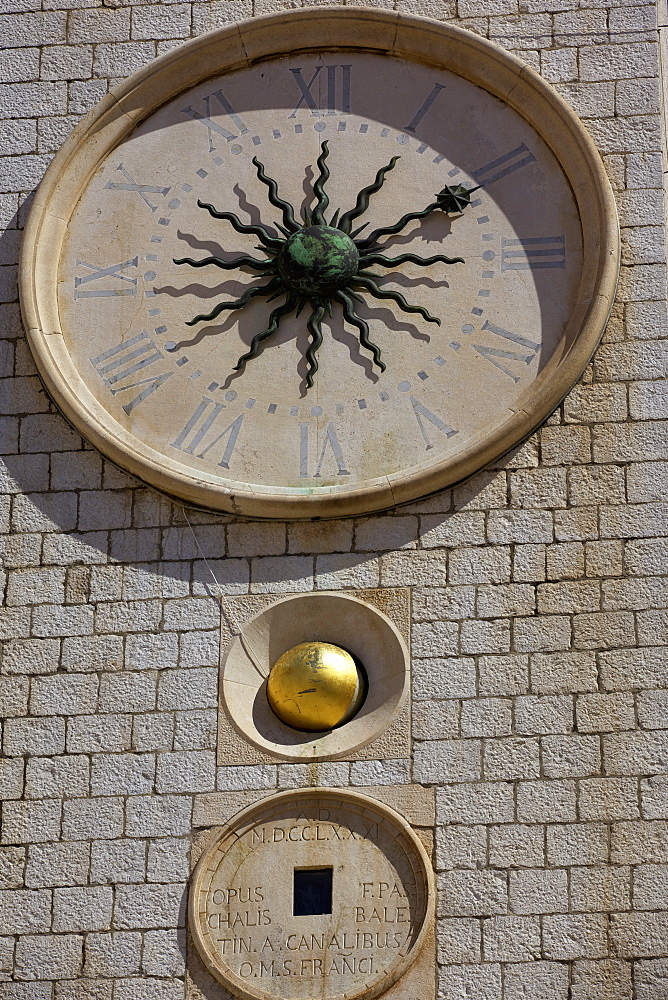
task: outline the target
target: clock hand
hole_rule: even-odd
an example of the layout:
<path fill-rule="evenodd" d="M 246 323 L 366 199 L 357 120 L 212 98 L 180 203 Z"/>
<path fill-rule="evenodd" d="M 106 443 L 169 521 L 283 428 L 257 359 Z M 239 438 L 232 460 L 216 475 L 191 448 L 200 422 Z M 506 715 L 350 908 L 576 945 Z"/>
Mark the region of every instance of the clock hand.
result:
<path fill-rule="evenodd" d="M 461 185 L 451 187 L 446 185 L 436 196 L 436 200 L 421 211 L 408 213 L 403 216 L 396 224 L 376 229 L 363 241 L 358 244 L 360 251 L 368 250 L 383 236 L 398 234 L 411 221 L 424 218 L 434 210 L 439 209 L 447 213 L 463 212 L 470 202 L 470 194 L 480 186 L 468 190 Z"/>
<path fill-rule="evenodd" d="M 451 186 L 446 185 L 436 197 L 440 208 L 447 213 L 462 213 L 470 203 L 471 199 L 471 194 L 480 189 L 483 185 L 477 185 L 472 188 L 467 188 L 460 184 L 459 185 Z"/>

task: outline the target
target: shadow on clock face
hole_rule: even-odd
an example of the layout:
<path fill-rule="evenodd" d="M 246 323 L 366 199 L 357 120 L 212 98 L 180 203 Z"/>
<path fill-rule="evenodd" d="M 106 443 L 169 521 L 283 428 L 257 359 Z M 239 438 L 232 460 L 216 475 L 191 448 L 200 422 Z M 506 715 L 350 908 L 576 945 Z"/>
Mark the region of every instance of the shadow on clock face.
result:
<path fill-rule="evenodd" d="M 230 315 L 223 322 L 203 326 L 191 336 L 175 343 L 175 352 L 196 346 L 210 339 L 214 350 L 217 338 L 226 337 L 237 341 L 239 354 L 247 349 L 258 330 L 266 323 L 271 308 L 259 302 L 241 316 Z M 347 329 L 340 312 L 334 309 L 332 317 L 325 318 L 323 325 L 334 340 L 342 344 L 347 348 L 350 361 L 362 369 L 365 377 L 374 385 L 378 382 L 379 376 L 370 357 L 361 351 L 358 337 Z M 303 324 L 293 318 L 285 323 L 262 353 L 270 354 L 293 342 L 299 357 L 297 369 L 300 378 L 299 397 L 306 397 L 306 364 L 304 356 L 309 343 L 309 334 Z M 381 343 L 383 330 L 410 336 L 413 340 L 429 343 L 430 335 L 394 314 L 389 308 L 360 307 L 360 312 L 373 329 L 382 331 L 374 334 Z M 202 299 L 239 294 L 239 283 L 231 281 L 209 288 L 194 284 L 178 289 L 167 286 L 155 289 L 157 293 L 176 296 L 193 295 Z M 243 377 L 245 372 L 230 370 L 221 381 L 221 389 L 226 390 L 238 379 Z M 392 276 L 393 283 L 409 286 L 417 283 L 403 276 Z"/>

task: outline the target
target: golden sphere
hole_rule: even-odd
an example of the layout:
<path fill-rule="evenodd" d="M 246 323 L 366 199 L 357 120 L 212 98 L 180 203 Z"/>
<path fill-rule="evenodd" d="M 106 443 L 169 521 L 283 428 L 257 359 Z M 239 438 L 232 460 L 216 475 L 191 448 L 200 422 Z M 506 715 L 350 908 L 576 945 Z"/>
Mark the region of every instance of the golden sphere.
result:
<path fill-rule="evenodd" d="M 268 700 L 275 715 L 284 723 L 294 729 L 316 732 L 328 731 L 348 721 L 359 709 L 366 693 L 364 680 L 352 656 L 342 648 L 326 642 L 313 641 L 300 644 L 286 651 L 274 664 L 269 674 L 267 685 Z"/>

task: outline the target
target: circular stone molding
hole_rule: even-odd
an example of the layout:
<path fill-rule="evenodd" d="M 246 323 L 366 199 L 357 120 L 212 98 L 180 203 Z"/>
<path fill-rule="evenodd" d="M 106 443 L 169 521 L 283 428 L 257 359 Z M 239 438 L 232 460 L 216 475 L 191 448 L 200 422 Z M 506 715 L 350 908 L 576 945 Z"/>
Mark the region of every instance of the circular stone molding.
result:
<path fill-rule="evenodd" d="M 410 680 L 409 657 L 405 642 L 391 620 L 376 608 L 351 595 L 322 593 L 288 597 L 273 604 L 241 627 L 241 632 L 230 644 L 223 658 L 221 680 L 223 707 L 236 730 L 257 747 L 279 759 L 319 761 L 339 758 L 357 750 L 384 732 L 401 711 L 409 692 Z M 295 730 L 281 722 L 271 709 L 267 695 L 267 678 L 272 666 L 283 653 L 295 646 L 308 641 L 320 641 L 339 646 L 355 656 L 366 672 L 368 692 L 361 708 L 351 720 L 340 727 L 326 732 L 312 733 Z"/>
<path fill-rule="evenodd" d="M 340 789 L 303 789 L 284 792 L 270 797 L 243 811 L 218 835 L 200 859 L 193 876 L 189 905 L 190 928 L 197 948 L 209 971 L 240 1000 L 351 1000 L 358 997 L 375 998 L 394 984 L 416 960 L 434 920 L 434 877 L 425 849 L 406 821 L 392 809 L 364 795 Z"/>
<path fill-rule="evenodd" d="M 619 265 L 619 234 L 614 198 L 598 152 L 578 117 L 551 86 L 517 57 L 472 33 L 452 25 L 387 11 L 342 6 L 294 10 L 226 26 L 167 52 L 112 90 L 78 125 L 55 157 L 37 191 L 24 236 L 20 266 L 21 306 L 29 342 L 42 380 L 58 407 L 83 436 L 111 460 L 155 488 L 190 505 L 252 517 L 289 519 L 350 516 L 405 503 L 465 479 L 521 442 L 547 418 L 583 371 L 603 331 L 613 301 Z M 186 280 L 172 262 L 186 251 L 176 237 L 180 226 L 199 233 L 205 217 L 196 200 L 224 197 L 220 186 L 239 177 L 245 191 L 256 151 L 276 168 L 285 188 L 314 161 L 332 109 L 315 122 L 299 93 L 288 106 L 271 83 L 268 97 L 257 97 L 248 83 L 248 106 L 267 126 L 242 129 L 239 143 L 218 142 L 209 156 L 202 117 L 213 113 L 213 129 L 233 140 L 230 121 L 214 99 L 233 79 L 259 82 L 283 63 L 285 85 L 297 89 L 287 61 L 302 67 L 311 60 L 360 63 L 365 81 L 356 91 L 382 103 L 378 116 L 343 100 L 339 126 L 332 125 L 331 198 L 346 176 L 335 164 L 335 142 L 360 142 L 356 171 L 371 179 L 392 149 L 403 156 L 385 190 L 374 196 L 374 206 L 418 208 L 416 183 L 433 197 L 433 182 L 479 185 L 477 199 L 453 223 L 453 249 L 469 238 L 496 240 L 494 252 L 467 242 L 468 265 L 450 273 L 451 296 L 436 303 L 448 318 L 439 339 L 403 337 L 399 346 L 385 327 L 383 351 L 397 351 L 385 383 L 376 385 L 329 337 L 332 364 L 322 364 L 318 399 L 300 396 L 299 379 L 261 368 L 274 353 L 255 358 L 234 390 L 223 392 L 243 338 L 241 331 L 206 348 L 214 359 L 208 368 L 189 339 L 191 358 L 173 353 L 193 312 L 182 295 L 160 292 Z M 421 74 L 420 88 L 409 94 L 377 82 L 374 67 L 391 73 L 392 60 Z M 490 254 L 503 274 L 487 287 L 488 272 L 473 268 Z M 466 116 L 463 126 L 437 118 L 443 107 Z M 296 126 L 288 112 L 297 99 L 306 124 Z M 446 133 L 471 144 L 460 156 Z M 340 133 L 348 113 L 366 120 Z M 450 330 L 455 301 L 464 326 Z M 533 305 L 530 317 L 519 292 L 527 289 Z M 430 285 L 421 284 L 422 301 L 429 303 Z M 250 324 L 255 332 L 265 317 L 260 311 Z M 510 148 L 493 145 L 501 136 L 512 141 Z M 117 284 L 96 282 L 118 272 Z M 224 207 L 239 209 L 228 192 Z M 568 295 L 556 291 L 563 274 Z"/>

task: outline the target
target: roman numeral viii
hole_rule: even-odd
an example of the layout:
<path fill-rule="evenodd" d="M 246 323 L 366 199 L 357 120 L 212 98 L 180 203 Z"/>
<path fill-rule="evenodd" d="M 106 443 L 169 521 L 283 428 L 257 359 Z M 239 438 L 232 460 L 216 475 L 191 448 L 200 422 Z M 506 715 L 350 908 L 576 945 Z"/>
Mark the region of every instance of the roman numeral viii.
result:
<path fill-rule="evenodd" d="M 122 342 L 96 357 L 91 358 L 91 363 L 110 390 L 112 395 L 142 387 L 139 393 L 122 407 L 128 416 L 136 407 L 171 378 L 174 373 L 170 371 L 142 378 L 137 375 L 164 358 L 164 356 L 144 330 L 132 338 Z"/>

